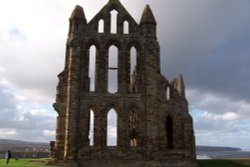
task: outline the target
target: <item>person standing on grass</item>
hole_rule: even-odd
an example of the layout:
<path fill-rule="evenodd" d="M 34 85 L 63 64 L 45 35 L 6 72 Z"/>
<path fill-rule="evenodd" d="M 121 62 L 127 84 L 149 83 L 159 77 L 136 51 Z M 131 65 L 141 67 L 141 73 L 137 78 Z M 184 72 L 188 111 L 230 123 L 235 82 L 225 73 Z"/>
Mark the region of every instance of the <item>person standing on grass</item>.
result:
<path fill-rule="evenodd" d="M 10 150 L 8 150 L 6 154 L 6 164 L 8 165 L 10 160 L 12 157 Z"/>

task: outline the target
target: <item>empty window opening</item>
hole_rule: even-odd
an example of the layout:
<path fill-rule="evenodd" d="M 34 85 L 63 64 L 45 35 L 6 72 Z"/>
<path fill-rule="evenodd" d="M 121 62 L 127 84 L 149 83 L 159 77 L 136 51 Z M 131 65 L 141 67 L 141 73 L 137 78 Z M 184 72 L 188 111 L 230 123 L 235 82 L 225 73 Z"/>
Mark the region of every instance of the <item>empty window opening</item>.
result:
<path fill-rule="evenodd" d="M 166 88 L 166 99 L 169 100 L 170 100 L 170 87 L 168 85 Z"/>
<path fill-rule="evenodd" d="M 136 93 L 137 92 L 136 81 L 136 74 L 137 58 L 137 52 L 135 48 L 136 47 L 132 47 L 130 50 L 130 88 L 132 93 Z"/>
<path fill-rule="evenodd" d="M 132 73 L 136 70 L 137 60 L 137 51 L 135 47 L 132 47 L 130 50 L 130 75 L 134 74 Z"/>
<path fill-rule="evenodd" d="M 131 139 L 130 142 L 130 146 L 132 147 L 136 147 L 137 145 L 137 140 L 135 139 Z"/>
<path fill-rule="evenodd" d="M 138 134 L 137 130 L 138 124 L 138 117 L 136 112 L 134 111 L 132 111 L 129 116 L 129 121 L 130 137 L 130 146 L 137 146 L 137 142 Z"/>
<path fill-rule="evenodd" d="M 129 34 L 129 22 L 128 21 L 124 21 L 123 26 L 123 33 L 125 34 Z"/>
<path fill-rule="evenodd" d="M 96 65 L 96 47 L 93 45 L 92 45 L 89 50 L 89 81 L 90 79 L 89 84 L 89 91 L 93 92 L 94 90 L 95 92 L 95 81 Z"/>
<path fill-rule="evenodd" d="M 117 16 L 118 12 L 115 10 L 113 10 L 110 12 L 111 16 L 111 27 L 110 25 L 111 31 L 109 32 L 113 33 L 117 33 Z"/>
<path fill-rule="evenodd" d="M 173 120 L 171 116 L 167 116 L 166 119 L 166 126 L 167 140 L 167 147 L 171 149 L 173 148 Z"/>
<path fill-rule="evenodd" d="M 90 109 L 89 114 L 89 145 L 92 146 L 94 145 L 94 113 L 92 109 Z"/>
<path fill-rule="evenodd" d="M 110 109 L 112 110 L 109 110 L 107 118 L 107 146 L 117 146 L 117 114 L 115 110 L 114 109 Z"/>
<path fill-rule="evenodd" d="M 118 84 L 117 86 L 118 80 L 118 73 L 116 68 L 116 70 L 114 69 L 109 69 L 108 80 L 108 92 L 111 93 L 116 93 L 118 89 Z"/>
<path fill-rule="evenodd" d="M 102 18 L 100 21 L 99 19 L 98 26 L 98 33 L 104 33 L 104 20 Z"/>
<path fill-rule="evenodd" d="M 108 92 L 111 93 L 116 93 L 118 90 L 118 51 L 117 46 L 116 48 L 113 44 L 111 47 L 110 45 L 109 52 L 108 69 Z"/>

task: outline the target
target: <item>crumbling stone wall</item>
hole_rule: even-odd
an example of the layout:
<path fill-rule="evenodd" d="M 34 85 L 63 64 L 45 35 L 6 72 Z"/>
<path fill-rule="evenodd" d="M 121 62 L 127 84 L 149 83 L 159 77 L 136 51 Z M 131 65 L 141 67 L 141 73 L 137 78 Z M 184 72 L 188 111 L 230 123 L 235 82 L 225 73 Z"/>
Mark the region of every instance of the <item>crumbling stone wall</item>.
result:
<path fill-rule="evenodd" d="M 56 132 L 56 138 L 53 156 L 55 162 L 62 162 L 71 166 L 87 167 L 91 166 L 108 167 L 124 166 L 149 167 L 157 166 L 161 167 L 174 166 L 197 166 L 195 150 L 195 144 L 192 119 L 188 111 L 188 103 L 185 97 L 184 81 L 181 75 L 172 81 L 167 80 L 161 73 L 160 68 L 160 49 L 156 34 L 156 28 L 157 24 L 153 14 L 148 4 L 144 10 L 139 24 L 135 21 L 119 1 L 120 0 L 110 0 L 91 21 L 87 22 L 82 6 L 76 6 L 69 20 L 70 24 L 67 42 L 65 68 L 58 77 L 59 81 L 57 89 L 56 101 L 54 107 L 58 114 Z M 107 146 L 108 114 L 111 109 L 115 111 L 117 115 L 117 146 Z M 90 76 L 90 46 L 96 47 L 95 56 L 95 77 L 93 82 Z M 118 57 L 117 66 L 109 67 L 109 57 L 110 55 L 109 48 L 114 45 L 118 50 L 117 57 Z M 113 80 L 117 85 L 117 91 L 110 93 L 108 90 L 110 79 L 110 69 L 117 72 L 117 80 Z M 111 32 L 111 11 L 117 11 L 116 32 Z M 94 112 L 94 135 L 92 145 L 90 142 L 90 125 L 91 119 L 90 112 Z M 133 46 L 136 50 L 136 67 L 131 72 L 131 49 Z M 127 33 L 123 27 L 127 24 Z M 94 84 L 94 89 L 91 90 L 91 84 Z M 103 26 L 100 31 L 100 23 Z"/>

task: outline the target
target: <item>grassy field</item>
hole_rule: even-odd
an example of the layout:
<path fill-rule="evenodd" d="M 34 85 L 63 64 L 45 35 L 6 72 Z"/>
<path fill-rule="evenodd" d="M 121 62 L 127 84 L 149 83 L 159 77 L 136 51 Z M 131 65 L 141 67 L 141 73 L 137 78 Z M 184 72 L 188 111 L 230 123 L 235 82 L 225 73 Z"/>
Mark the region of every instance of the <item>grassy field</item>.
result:
<path fill-rule="evenodd" d="M 227 159 L 223 160 L 200 160 L 198 161 L 200 165 L 200 167 L 249 167 L 250 165 L 250 159 L 240 160 L 242 159 Z"/>
<path fill-rule="evenodd" d="M 0 167 L 6 167 L 4 166 L 13 167 L 46 167 L 44 166 L 49 167 L 57 167 L 55 166 L 50 166 L 44 165 L 47 163 L 48 159 L 21 159 L 17 160 L 11 159 L 9 164 L 7 166 L 6 164 L 6 160 L 4 159 L 0 159 Z"/>
<path fill-rule="evenodd" d="M 250 159 L 226 159 L 224 160 L 199 160 L 200 167 L 250 167 Z M 47 166 L 45 165 L 48 159 L 21 159 L 17 160 L 11 159 L 11 160 L 8 166 L 11 167 L 49 167 L 57 167 L 55 166 Z M 5 160 L 6 159 L 0 159 L 0 167 L 2 167 L 7 166 Z"/>

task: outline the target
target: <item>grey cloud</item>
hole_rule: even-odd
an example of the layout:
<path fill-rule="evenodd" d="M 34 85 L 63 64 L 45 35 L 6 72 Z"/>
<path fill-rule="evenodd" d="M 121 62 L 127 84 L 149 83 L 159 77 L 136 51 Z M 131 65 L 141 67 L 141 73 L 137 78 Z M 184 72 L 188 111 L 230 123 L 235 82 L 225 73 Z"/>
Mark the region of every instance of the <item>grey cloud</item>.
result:
<path fill-rule="evenodd" d="M 229 98 L 225 96 L 221 96 L 210 92 L 195 90 L 189 91 L 191 90 L 187 91 L 187 96 L 189 100 L 191 110 L 196 109 L 209 112 L 210 113 L 217 115 L 222 115 L 228 113 L 232 113 L 239 114 L 245 119 L 250 119 L 249 113 L 250 111 L 250 104 L 245 101 L 241 100 L 237 101 Z M 240 117 L 237 119 L 241 119 Z"/>
<path fill-rule="evenodd" d="M 250 5 L 250 1 L 229 1 L 222 0 L 218 1 L 188 1 L 182 2 L 176 1 L 175 3 L 171 1 L 165 2 L 167 7 L 167 3 L 175 5 L 176 11 L 170 9 L 168 13 L 167 9 L 165 19 L 161 15 L 159 21 L 164 23 L 159 25 L 159 33 L 161 34 L 159 39 L 161 44 L 163 72 L 165 74 L 171 78 L 179 73 L 183 73 L 187 84 L 187 88 L 200 89 L 217 93 L 237 99 L 244 99 L 250 101 L 249 96 L 248 85 L 250 84 L 250 80 L 247 76 L 250 69 L 249 62 L 249 55 L 250 51 L 249 47 L 250 41 L 250 35 L 249 31 L 250 25 L 249 19 L 250 13 L 246 6 Z M 164 10 L 160 8 L 158 11 Z"/>
<path fill-rule="evenodd" d="M 8 89 L 4 86 L 0 85 L 0 108 L 1 112 L 5 112 L 5 110 L 10 110 L 16 107 L 15 106 L 13 103 L 14 100 L 12 99 L 16 98 L 14 96 L 9 89 Z"/>
<path fill-rule="evenodd" d="M 209 92 L 204 91 L 197 89 L 195 90 L 188 90 L 187 95 L 190 105 L 191 114 L 193 117 L 195 130 L 198 144 L 209 145 L 220 145 L 235 146 L 243 148 L 250 148 L 250 145 L 246 142 L 246 138 L 249 138 L 249 134 L 250 124 L 249 125 L 250 118 L 249 114 L 250 110 L 250 104 L 243 100 L 237 101 L 230 98 Z M 233 136 L 241 136 L 237 139 Z M 230 141 L 227 140 L 230 138 Z"/>
<path fill-rule="evenodd" d="M 41 107 L 33 107 L 29 106 L 29 102 L 25 102 L 25 103 L 21 100 L 18 99 L 10 89 L 4 86 L 0 85 L 0 110 L 1 114 L 0 121 L 0 129 L 6 129 L 15 130 L 16 133 L 14 134 L 7 135 L 6 137 L 14 139 L 19 139 L 35 141 L 45 141 L 53 139 L 53 136 L 45 136 L 42 131 L 46 130 L 53 131 L 55 127 L 55 115 L 44 112 L 40 114 L 38 110 L 42 110 Z M 33 134 L 37 134 L 35 135 L 33 137 Z M 37 114 L 34 113 L 38 112 Z"/>

